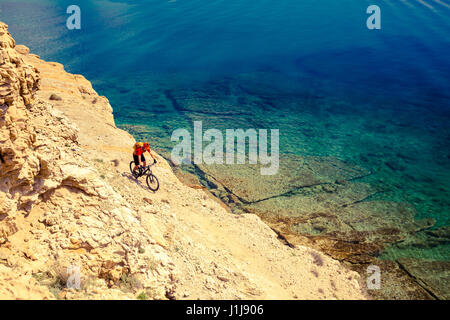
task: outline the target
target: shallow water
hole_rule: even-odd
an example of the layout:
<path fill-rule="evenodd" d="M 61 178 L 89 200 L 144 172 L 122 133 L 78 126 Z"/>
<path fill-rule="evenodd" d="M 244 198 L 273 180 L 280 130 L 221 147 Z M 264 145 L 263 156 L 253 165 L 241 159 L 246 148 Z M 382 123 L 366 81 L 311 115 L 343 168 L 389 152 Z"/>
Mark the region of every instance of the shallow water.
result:
<path fill-rule="evenodd" d="M 434 218 L 436 227 L 450 226 L 450 140 L 448 123 L 450 119 L 450 3 L 446 0 L 391 0 L 377 1 L 382 13 L 382 29 L 369 31 L 366 27 L 368 1 L 303 0 L 263 1 L 222 0 L 130 1 L 78 1 L 82 11 L 82 30 L 70 31 L 65 28 L 65 9 L 72 1 L 0 1 L 0 19 L 8 24 L 17 42 L 25 44 L 44 59 L 62 62 L 69 72 L 84 74 L 100 94 L 108 97 L 113 107 L 117 124 L 129 130 L 138 138 L 149 139 L 157 150 L 164 153 L 171 149 L 170 134 L 177 128 L 191 128 L 193 120 L 202 120 L 205 128 L 280 128 L 280 151 L 285 154 L 331 156 L 350 161 L 372 172 L 362 181 L 384 188 L 375 198 L 413 204 L 417 211 L 416 219 Z M 402 257 L 450 260 L 449 244 L 442 243 L 437 246 L 422 248 L 416 246 L 389 249 L 382 256 L 387 259 Z"/>

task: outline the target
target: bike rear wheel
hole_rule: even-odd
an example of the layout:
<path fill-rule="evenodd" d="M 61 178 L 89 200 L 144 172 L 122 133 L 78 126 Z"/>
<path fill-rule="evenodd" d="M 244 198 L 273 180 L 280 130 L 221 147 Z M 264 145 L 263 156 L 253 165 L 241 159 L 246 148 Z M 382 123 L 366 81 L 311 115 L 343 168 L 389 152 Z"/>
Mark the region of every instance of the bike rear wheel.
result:
<path fill-rule="evenodd" d="M 152 174 L 148 174 L 146 178 L 146 182 L 148 187 L 150 190 L 155 192 L 156 191 L 159 189 L 159 182 L 156 176 Z"/>

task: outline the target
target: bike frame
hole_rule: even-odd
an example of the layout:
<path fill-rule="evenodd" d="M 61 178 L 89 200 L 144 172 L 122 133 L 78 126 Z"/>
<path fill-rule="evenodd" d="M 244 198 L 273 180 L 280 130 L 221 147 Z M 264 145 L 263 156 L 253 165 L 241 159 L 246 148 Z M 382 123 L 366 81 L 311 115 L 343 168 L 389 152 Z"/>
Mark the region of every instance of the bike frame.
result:
<path fill-rule="evenodd" d="M 156 163 L 152 163 L 154 164 L 151 164 L 145 167 L 142 166 L 139 167 L 140 173 L 139 177 L 140 176 L 143 176 L 149 173 L 152 174 L 151 166 L 152 166 Z M 141 172 L 142 168 L 143 169 L 145 168 L 145 170 Z"/>

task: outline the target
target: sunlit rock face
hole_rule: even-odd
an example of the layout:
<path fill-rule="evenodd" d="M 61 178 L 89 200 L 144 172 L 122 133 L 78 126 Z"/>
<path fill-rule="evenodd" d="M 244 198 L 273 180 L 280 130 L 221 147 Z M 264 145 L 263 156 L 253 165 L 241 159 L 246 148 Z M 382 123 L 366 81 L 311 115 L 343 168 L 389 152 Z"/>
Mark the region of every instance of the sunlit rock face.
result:
<path fill-rule="evenodd" d="M 15 42 L 9 33 L 6 24 L 0 23 L 0 112 L 0 192 L 0 215 L 13 215 L 18 206 L 26 206 L 27 199 L 16 201 L 22 196 L 33 191 L 34 177 L 38 175 L 39 170 L 39 161 L 37 153 L 33 151 L 33 146 L 36 141 L 35 129 L 31 121 L 29 108 L 33 100 L 34 94 L 39 87 L 40 78 L 37 69 L 25 63 L 20 54 L 15 48 Z M 7 228 L 1 232 L 7 234 L 11 228 Z"/>

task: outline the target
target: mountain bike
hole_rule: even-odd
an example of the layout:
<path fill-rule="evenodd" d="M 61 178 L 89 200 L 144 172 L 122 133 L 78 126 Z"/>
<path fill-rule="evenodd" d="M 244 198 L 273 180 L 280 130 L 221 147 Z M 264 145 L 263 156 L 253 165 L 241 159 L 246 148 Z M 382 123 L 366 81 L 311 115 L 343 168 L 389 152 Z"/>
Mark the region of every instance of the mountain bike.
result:
<path fill-rule="evenodd" d="M 151 191 L 156 192 L 159 188 L 159 182 L 157 178 L 152 172 L 151 168 L 155 163 L 149 165 L 145 167 L 141 166 L 139 166 L 137 170 L 133 172 L 133 169 L 135 165 L 134 161 L 130 161 L 130 171 L 135 178 L 137 179 L 145 175 L 146 177 L 146 182 L 148 187 Z"/>

